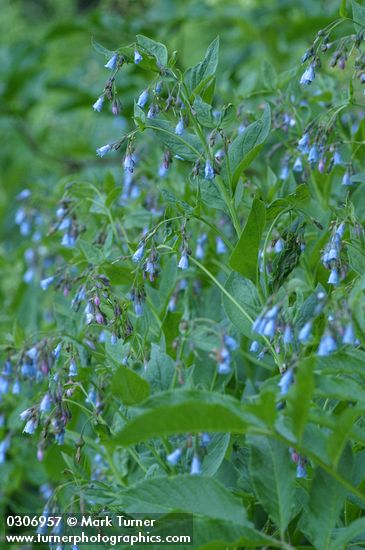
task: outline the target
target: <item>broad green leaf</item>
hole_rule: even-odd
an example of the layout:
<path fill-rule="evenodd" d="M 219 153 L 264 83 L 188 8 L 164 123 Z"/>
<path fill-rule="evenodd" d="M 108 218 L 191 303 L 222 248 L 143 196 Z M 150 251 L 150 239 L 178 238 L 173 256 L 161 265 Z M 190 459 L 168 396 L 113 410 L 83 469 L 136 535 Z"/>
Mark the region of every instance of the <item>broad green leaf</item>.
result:
<path fill-rule="evenodd" d="M 230 266 L 236 271 L 256 283 L 257 277 L 259 251 L 262 235 L 265 225 L 265 207 L 261 200 L 254 199 L 247 221 L 237 244 L 231 255 L 229 262 Z"/>
<path fill-rule="evenodd" d="M 160 68 L 166 67 L 168 60 L 168 54 L 167 49 L 165 45 L 159 42 L 157 42 L 145 36 L 141 35 L 137 35 L 137 45 L 141 47 L 143 50 L 156 59 L 157 65 Z"/>
<path fill-rule="evenodd" d="M 299 443 L 300 442 L 307 420 L 314 389 L 313 366 L 314 368 L 313 360 L 309 358 L 300 363 L 298 368 L 296 370 L 295 381 L 288 395 L 288 410 L 289 416 L 292 422 L 292 429 Z"/>
<path fill-rule="evenodd" d="M 134 102 L 134 118 L 136 125 L 138 125 L 141 130 L 144 130 L 145 127 L 146 117 L 145 113 L 142 108 L 138 106 L 136 102 Z"/>
<path fill-rule="evenodd" d="M 86 240 L 82 239 L 78 239 L 78 245 L 87 261 L 91 264 L 97 264 L 101 263 L 103 259 L 103 255 L 102 250 L 95 245 L 92 244 Z"/>
<path fill-rule="evenodd" d="M 152 119 L 149 119 L 146 128 L 150 128 L 154 130 L 159 140 L 174 154 L 184 160 L 191 161 L 195 161 L 201 155 L 202 147 L 200 140 L 193 134 L 186 131 L 180 136 L 175 133 L 175 128 L 171 123 L 166 120 L 156 118 Z"/>
<path fill-rule="evenodd" d="M 248 279 L 237 273 L 231 273 L 226 282 L 225 289 L 228 295 L 223 294 L 223 305 L 227 315 L 231 321 L 241 333 L 250 338 L 252 337 L 252 323 L 259 313 L 261 309 L 260 300 L 255 285 Z"/>
<path fill-rule="evenodd" d="M 311 487 L 309 501 L 305 508 L 299 524 L 301 529 L 305 535 L 314 546 L 323 550 L 333 550 L 334 541 L 333 538 L 333 530 L 336 526 L 342 508 L 346 497 L 346 489 L 333 477 L 319 467 L 316 471 Z M 345 451 L 341 459 L 340 469 L 347 477 L 351 477 L 352 463 L 352 459 L 350 451 Z"/>
<path fill-rule="evenodd" d="M 93 47 L 97 52 L 102 54 L 107 57 L 111 57 L 115 52 L 112 51 L 106 48 L 92 38 L 91 41 Z"/>
<path fill-rule="evenodd" d="M 363 250 L 359 244 L 353 241 L 346 245 L 346 249 L 349 261 L 350 267 L 360 275 L 363 275 L 365 272 L 365 255 Z"/>
<path fill-rule="evenodd" d="M 169 389 L 176 370 L 175 364 L 172 358 L 160 350 L 159 346 L 152 344 L 151 357 L 145 369 L 144 377 L 148 381 L 153 393 Z"/>
<path fill-rule="evenodd" d="M 275 90 L 277 87 L 278 80 L 277 73 L 273 65 L 269 61 L 265 59 L 262 66 L 262 76 L 264 85 L 267 89 L 271 90 Z"/>
<path fill-rule="evenodd" d="M 359 32 L 365 25 L 365 7 L 354 0 L 352 0 L 351 4 L 352 6 L 352 17 L 354 21 L 355 32 Z"/>
<path fill-rule="evenodd" d="M 233 187 L 235 187 L 241 174 L 251 163 L 261 150 L 262 146 L 269 134 L 271 123 L 271 109 L 267 103 L 261 119 L 251 124 L 240 134 L 235 139 L 230 146 L 227 157 L 222 164 L 222 175 L 227 178 L 230 173 Z"/>
<path fill-rule="evenodd" d="M 267 221 L 272 221 L 281 213 L 290 210 L 290 209 L 303 208 L 308 204 L 310 197 L 308 186 L 306 184 L 302 184 L 297 187 L 296 192 L 289 195 L 285 198 L 280 198 L 275 200 L 271 203 L 267 209 L 266 215 Z"/>
<path fill-rule="evenodd" d="M 256 494 L 262 505 L 273 521 L 279 528 L 282 537 L 291 519 L 295 489 L 295 468 L 290 458 L 290 454 L 286 445 L 263 436 L 254 436 L 250 435 L 247 439 L 250 450 L 250 461 L 249 465 L 251 480 Z"/>
<path fill-rule="evenodd" d="M 118 369 L 113 376 L 111 385 L 112 393 L 121 400 L 124 405 L 128 406 L 133 405 L 147 399 L 150 393 L 150 386 L 147 381 L 142 378 L 136 373 L 129 368 L 122 365 Z"/>
<path fill-rule="evenodd" d="M 352 374 L 364 374 L 365 352 L 357 349 L 350 349 L 346 351 L 340 351 L 330 355 L 331 356 L 316 357 L 315 360 L 316 370 L 320 375 L 331 373 L 339 375 L 345 373 L 349 375 Z"/>
<path fill-rule="evenodd" d="M 347 0 L 342 0 L 341 3 L 341 5 L 339 11 L 339 15 L 344 18 L 348 17 L 348 14 L 346 6 Z"/>
<path fill-rule="evenodd" d="M 213 519 L 230 521 L 242 525 L 249 524 L 246 515 L 245 509 L 242 505 L 241 500 L 235 497 L 224 487 L 212 478 L 205 476 L 180 475 L 173 477 L 161 477 L 153 479 L 147 479 L 130 487 L 118 491 L 119 500 L 125 512 L 129 514 L 140 513 L 165 513 L 176 511 L 193 514 Z"/>
<path fill-rule="evenodd" d="M 227 207 L 225 202 L 222 197 L 218 187 L 214 180 L 208 180 L 198 176 L 196 179 L 197 185 L 199 186 L 200 196 L 201 200 L 210 207 L 219 210 L 226 211 Z"/>
<path fill-rule="evenodd" d="M 351 435 L 351 430 L 357 419 L 362 414 L 355 408 L 348 409 L 345 409 L 337 419 L 336 417 L 336 426 L 328 440 L 328 454 L 332 462 L 332 466 L 336 468 L 346 444 Z"/>
<path fill-rule="evenodd" d="M 148 400 L 136 410 L 136 415 L 117 435 L 114 440 L 114 445 L 121 445 L 126 446 L 155 437 L 186 433 L 213 432 L 231 432 L 244 433 L 246 428 L 244 410 L 238 401 L 228 396 L 217 393 L 212 393 L 207 391 L 187 390 L 175 390 L 158 394 Z"/>
<path fill-rule="evenodd" d="M 202 470 L 203 474 L 209 476 L 213 476 L 216 472 L 220 466 L 225 456 L 228 446 L 230 439 L 230 433 L 224 434 L 214 434 L 210 442 L 207 446 L 207 453 L 202 463 Z"/>
<path fill-rule="evenodd" d="M 193 105 L 194 111 L 195 109 L 197 119 L 202 126 L 209 128 L 214 128 L 217 124 L 217 119 L 213 115 L 212 110 L 212 106 L 204 102 L 200 96 L 197 96 L 194 101 Z"/>
<path fill-rule="evenodd" d="M 357 519 L 350 524 L 340 528 L 335 529 L 334 533 L 333 548 L 330 550 L 345 550 L 351 548 L 363 548 L 365 544 L 365 518 L 363 517 Z M 359 545 L 357 546 L 347 544 L 353 541 Z"/>
<path fill-rule="evenodd" d="M 209 46 L 207 50 L 203 61 L 186 71 L 184 75 L 184 81 L 188 91 L 189 96 L 194 92 L 199 93 L 213 76 L 214 76 L 218 65 L 219 45 L 219 37 L 217 37 Z"/>

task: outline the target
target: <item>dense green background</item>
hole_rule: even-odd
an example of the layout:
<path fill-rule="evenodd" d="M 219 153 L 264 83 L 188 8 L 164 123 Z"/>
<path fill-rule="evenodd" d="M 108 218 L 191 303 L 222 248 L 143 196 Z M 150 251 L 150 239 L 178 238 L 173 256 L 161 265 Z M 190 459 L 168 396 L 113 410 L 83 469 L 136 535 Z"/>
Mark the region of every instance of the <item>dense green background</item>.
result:
<path fill-rule="evenodd" d="M 338 16 L 338 0 L 284 0 L 188 1 L 184 0 L 77 2 L 72 0 L 52 1 L 11 1 L 0 0 L 0 37 L 0 130 L 2 137 L 0 152 L 1 171 L 0 214 L 2 220 L 0 258 L 0 298 L 2 306 L 0 316 L 0 331 L 5 341 L 11 332 L 19 340 L 42 328 L 42 290 L 28 287 L 22 282 L 25 244 L 14 224 L 14 215 L 17 208 L 15 197 L 23 188 L 31 188 L 45 210 L 54 211 L 57 201 L 50 191 L 63 179 L 82 178 L 97 183 L 109 169 L 117 181 L 121 179 L 120 158 L 115 155 L 100 161 L 95 154 L 96 148 L 117 138 L 123 129 L 130 124 L 134 98 L 143 85 L 143 78 L 134 66 L 128 67 L 119 81 L 119 92 L 123 107 L 122 116 L 114 119 L 106 109 L 96 116 L 91 107 L 104 85 L 103 58 L 92 47 L 92 38 L 111 50 L 134 41 L 135 35 L 140 33 L 165 43 L 171 52 L 177 49 L 181 68 L 193 65 L 201 59 L 209 43 L 219 34 L 222 42 L 216 87 L 224 102 L 251 104 L 257 93 L 262 100 L 268 92 L 264 61 L 268 62 L 279 72 L 288 71 L 288 87 L 296 85 L 301 72 L 300 57 L 313 39 L 317 31 Z M 11 463 L 0 465 L 0 506 L 8 510 L 27 510 L 42 507 L 43 501 L 38 494 L 39 485 L 50 475 L 55 482 L 60 475 L 56 465 L 52 471 L 52 450 L 48 455 L 45 466 L 36 461 L 34 444 L 15 437 Z M 9 426 L 19 430 L 18 412 L 31 403 L 32 390 L 29 388 L 29 402 L 15 403 Z"/>

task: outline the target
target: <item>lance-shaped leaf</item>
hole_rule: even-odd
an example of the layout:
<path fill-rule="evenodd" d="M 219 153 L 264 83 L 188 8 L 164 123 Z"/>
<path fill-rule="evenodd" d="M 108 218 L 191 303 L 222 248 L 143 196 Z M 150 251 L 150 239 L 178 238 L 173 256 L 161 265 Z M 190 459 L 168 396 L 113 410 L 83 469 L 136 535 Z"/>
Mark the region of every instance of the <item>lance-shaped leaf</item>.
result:
<path fill-rule="evenodd" d="M 229 147 L 228 155 L 222 165 L 222 174 L 226 179 L 230 173 L 232 185 L 235 189 L 235 187 L 241 174 L 251 163 L 260 151 L 269 133 L 271 124 L 271 110 L 267 103 L 261 119 L 251 124 L 240 134 L 236 138 Z"/>
<path fill-rule="evenodd" d="M 275 440 L 262 436 L 251 436 L 247 437 L 250 450 L 250 464 L 249 464 L 251 480 L 255 490 L 256 494 L 262 505 L 276 525 L 279 527 L 282 536 L 291 519 L 294 501 L 295 485 L 295 469 L 291 461 L 287 446 Z"/>
<path fill-rule="evenodd" d="M 257 276 L 259 250 L 263 231 L 265 226 L 265 207 L 261 200 L 254 199 L 247 221 L 237 244 L 231 255 L 229 262 L 232 269 L 240 273 L 254 282 L 256 282 Z"/>

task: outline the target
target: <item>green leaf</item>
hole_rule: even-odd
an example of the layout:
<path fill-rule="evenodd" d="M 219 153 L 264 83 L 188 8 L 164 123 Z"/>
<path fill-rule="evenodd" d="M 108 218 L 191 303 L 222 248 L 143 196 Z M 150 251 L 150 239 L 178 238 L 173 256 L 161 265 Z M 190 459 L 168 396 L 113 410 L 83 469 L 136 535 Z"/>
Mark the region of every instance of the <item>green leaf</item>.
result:
<path fill-rule="evenodd" d="M 151 56 L 155 58 L 157 63 L 158 68 L 162 68 L 167 66 L 168 60 L 168 53 L 167 49 L 165 45 L 159 42 L 157 42 L 145 36 L 141 35 L 137 35 L 137 45 L 139 46 L 146 52 Z"/>
<path fill-rule="evenodd" d="M 241 333 L 250 338 L 252 337 L 252 322 L 257 316 L 261 309 L 261 303 L 255 285 L 249 280 L 237 273 L 231 273 L 226 282 L 225 289 L 229 296 L 223 294 L 223 305 L 227 315 L 231 321 Z"/>
<path fill-rule="evenodd" d="M 93 38 L 91 39 L 91 43 L 93 47 L 97 52 L 102 54 L 107 57 L 111 57 L 115 52 L 110 50 L 106 48 L 100 44 Z"/>
<path fill-rule="evenodd" d="M 362 248 L 356 242 L 352 241 L 353 242 L 348 243 L 346 247 L 348 257 L 349 261 L 350 267 L 360 275 L 363 275 L 365 272 L 365 255 Z"/>
<path fill-rule="evenodd" d="M 132 370 L 124 366 L 120 366 L 113 376 L 111 386 L 112 392 L 116 397 L 120 398 L 123 404 L 127 406 L 133 405 L 147 399 L 150 393 L 150 387 L 149 383 Z"/>
<path fill-rule="evenodd" d="M 265 59 L 263 63 L 262 70 L 262 76 L 264 85 L 267 89 L 271 90 L 275 90 L 277 87 L 278 80 L 277 73 L 274 67 L 269 61 Z"/>
<path fill-rule="evenodd" d="M 254 199 L 251 210 L 239 240 L 231 255 L 229 262 L 230 266 L 236 271 L 255 282 L 257 281 L 258 258 L 262 234 L 265 226 L 265 220 L 266 214 L 264 204 L 259 199 Z"/>
<path fill-rule="evenodd" d="M 145 129 L 146 116 L 142 108 L 138 106 L 136 102 L 134 102 L 134 118 L 135 122 L 142 131 Z"/>
<path fill-rule="evenodd" d="M 269 134 L 271 123 L 271 109 L 267 103 L 261 119 L 249 125 L 242 134 L 239 134 L 229 147 L 228 156 L 222 164 L 222 175 L 227 178 L 229 173 L 231 174 L 233 187 L 235 187 L 241 174 L 251 163 L 261 150 L 262 146 Z"/>
<path fill-rule="evenodd" d="M 251 479 L 255 492 L 261 503 L 273 521 L 279 527 L 282 538 L 292 516 L 293 503 L 295 488 L 295 469 L 291 461 L 287 446 L 279 442 L 263 436 L 254 436 L 250 435 L 247 439 L 250 450 L 250 461 L 249 466 Z"/>
<path fill-rule="evenodd" d="M 159 347 L 155 344 L 152 345 L 151 357 L 145 369 L 145 377 L 149 384 L 153 393 L 160 391 L 167 390 L 171 385 L 176 369 L 173 359 L 161 351 Z"/>
<path fill-rule="evenodd" d="M 207 391 L 187 390 L 176 390 L 162 393 L 152 397 L 136 410 L 137 415 L 119 432 L 113 442 L 116 445 L 127 446 L 150 438 L 185 433 L 198 433 L 203 431 L 212 432 L 231 432 L 244 433 L 246 428 L 244 411 L 239 402 L 228 396 L 217 393 L 212 393 Z"/>
<path fill-rule="evenodd" d="M 346 497 L 346 489 L 333 477 L 326 472 L 321 468 L 317 468 L 311 487 L 309 502 L 305 507 L 299 525 L 304 534 L 315 547 L 324 550 L 333 550 L 333 530 L 337 522 Z M 345 453 L 342 463 L 342 468 L 348 477 L 351 473 L 352 465 L 351 458 L 349 453 Z"/>
<path fill-rule="evenodd" d="M 213 116 L 212 111 L 212 106 L 204 102 L 200 96 L 197 96 L 194 101 L 193 106 L 196 113 L 196 117 L 201 125 L 208 128 L 213 128 L 217 126 L 217 119 Z"/>
<path fill-rule="evenodd" d="M 87 261 L 91 264 L 100 264 L 103 260 L 103 253 L 98 247 L 83 239 L 78 239 L 78 246 L 81 250 Z"/>
<path fill-rule="evenodd" d="M 330 550 L 343 550 L 349 548 L 363 548 L 365 544 L 365 518 L 363 517 L 354 521 L 349 525 L 339 528 L 334 531 L 334 535 L 333 548 Z M 352 545 L 348 545 L 352 541 L 356 541 L 358 544 L 358 546 Z"/>
<path fill-rule="evenodd" d="M 149 119 L 146 127 L 154 130 L 159 140 L 173 153 L 182 159 L 188 161 L 195 161 L 202 153 L 202 146 L 200 141 L 196 136 L 185 131 L 182 136 L 175 134 L 175 128 L 171 123 L 165 120 L 157 118 Z"/>
<path fill-rule="evenodd" d="M 306 424 L 314 389 L 314 384 L 313 369 L 314 365 L 312 359 L 308 358 L 300 363 L 300 364 L 296 371 L 295 381 L 288 395 L 288 410 L 289 416 L 292 422 L 292 429 L 299 443 L 300 443 Z"/>
<path fill-rule="evenodd" d="M 188 91 L 189 96 L 195 92 L 198 93 L 209 82 L 210 78 L 214 76 L 218 65 L 219 47 L 219 37 L 217 37 L 209 46 L 206 52 L 204 60 L 195 66 L 186 71 L 184 77 L 184 81 Z"/>
<path fill-rule="evenodd" d="M 216 472 L 222 463 L 226 453 L 229 444 L 230 438 L 230 433 L 224 434 L 214 434 L 210 442 L 207 446 L 207 453 L 203 461 L 202 466 L 202 470 L 203 474 L 209 476 L 213 476 Z"/>
<path fill-rule="evenodd" d="M 340 17 L 347 18 L 348 16 L 348 12 L 346 6 L 347 0 L 342 0 L 341 3 L 340 10 L 339 8 L 339 13 Z"/>
<path fill-rule="evenodd" d="M 198 176 L 195 178 L 196 182 L 199 187 L 200 195 L 202 201 L 210 207 L 219 210 L 226 211 L 227 207 L 225 202 L 222 198 L 221 194 L 214 180 L 208 180 Z"/>
<path fill-rule="evenodd" d="M 359 32 L 365 25 L 365 7 L 360 4 L 354 0 L 352 0 L 351 4 L 352 6 L 352 17 L 354 21 L 355 32 Z"/>
<path fill-rule="evenodd" d="M 153 479 L 147 479 L 130 487 L 118 491 L 118 496 L 124 512 L 130 514 L 143 512 L 147 514 L 156 513 L 165 513 L 173 511 L 177 511 L 219 520 L 231 521 L 241 525 L 249 524 L 246 516 L 246 512 L 239 499 L 233 496 L 228 490 L 215 480 L 206 476 L 179 475 L 174 477 L 161 477 Z"/>

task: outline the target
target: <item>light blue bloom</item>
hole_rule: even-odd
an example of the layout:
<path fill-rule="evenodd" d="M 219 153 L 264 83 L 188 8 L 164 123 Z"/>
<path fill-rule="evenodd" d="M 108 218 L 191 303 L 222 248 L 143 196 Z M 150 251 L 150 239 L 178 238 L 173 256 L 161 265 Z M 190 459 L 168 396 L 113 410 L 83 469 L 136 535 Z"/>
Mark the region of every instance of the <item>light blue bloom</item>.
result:
<path fill-rule="evenodd" d="M 92 108 L 93 106 L 94 111 L 99 112 L 101 112 L 104 102 L 104 96 L 100 96 L 93 105 Z"/>
<path fill-rule="evenodd" d="M 318 148 L 316 144 L 313 144 L 309 151 L 308 158 L 310 164 L 314 164 L 318 162 L 319 158 L 319 153 Z"/>
<path fill-rule="evenodd" d="M 310 137 L 308 133 L 305 133 L 302 137 L 298 142 L 298 150 L 303 154 L 308 154 L 309 150 Z"/>
<path fill-rule="evenodd" d="M 300 329 L 298 336 L 299 341 L 302 343 L 306 343 L 310 339 L 312 330 L 312 323 L 311 321 L 307 321 L 304 326 Z"/>
<path fill-rule="evenodd" d="M 197 475 L 201 474 L 202 470 L 201 469 L 201 463 L 200 459 L 198 455 L 194 454 L 191 466 L 190 474 L 193 475 Z"/>
<path fill-rule="evenodd" d="M 334 269 L 331 269 L 330 275 L 328 279 L 328 284 L 331 284 L 335 286 L 339 285 L 340 279 L 339 273 L 337 268 L 332 268 Z"/>
<path fill-rule="evenodd" d="M 134 54 L 134 62 L 135 64 L 139 64 L 143 59 L 142 55 L 141 55 L 137 49 L 135 49 Z"/>
<path fill-rule="evenodd" d="M 205 179 L 210 180 L 214 179 L 214 169 L 209 159 L 207 159 L 205 165 L 204 175 Z"/>
<path fill-rule="evenodd" d="M 115 70 L 115 69 L 117 65 L 118 55 L 116 54 L 114 54 L 108 61 L 104 66 L 106 68 L 111 70 Z"/>
<path fill-rule="evenodd" d="M 297 157 L 293 166 L 293 171 L 299 173 L 303 171 L 303 167 L 301 157 Z"/>
<path fill-rule="evenodd" d="M 41 401 L 40 406 L 39 408 L 40 412 L 48 412 L 51 408 L 52 401 L 51 397 L 48 392 L 43 396 L 43 397 Z"/>
<path fill-rule="evenodd" d="M 342 340 L 342 344 L 347 344 L 354 345 L 356 340 L 353 324 L 349 322 L 346 327 Z"/>
<path fill-rule="evenodd" d="M 180 119 L 175 128 L 175 134 L 178 135 L 182 135 L 184 131 L 184 125 L 183 118 L 180 118 Z"/>
<path fill-rule="evenodd" d="M 315 73 L 314 68 L 312 64 L 310 64 L 305 71 L 302 76 L 300 80 L 300 84 L 303 85 L 309 85 L 314 81 L 315 77 Z"/>
<path fill-rule="evenodd" d="M 328 332 L 326 332 L 322 337 L 317 351 L 317 355 L 322 356 L 326 356 L 333 352 L 337 349 L 337 345 L 335 340 L 332 335 Z"/>
<path fill-rule="evenodd" d="M 177 267 L 183 270 L 184 270 L 188 269 L 189 265 L 188 256 L 186 252 L 183 252 Z"/>
<path fill-rule="evenodd" d="M 35 430 L 36 430 L 37 424 L 36 420 L 33 418 L 27 421 L 23 430 L 23 433 L 30 434 L 30 435 L 34 434 Z"/>
<path fill-rule="evenodd" d="M 42 290 L 45 290 L 44 291 L 48 289 L 50 285 L 54 282 L 55 278 L 52 276 L 41 280 L 40 283 L 40 287 L 41 285 Z"/>
<path fill-rule="evenodd" d="M 343 176 L 342 181 L 342 185 L 347 186 L 351 186 L 353 182 L 352 182 L 350 173 L 347 169 Z"/>
<path fill-rule="evenodd" d="M 102 157 L 112 149 L 112 145 L 108 144 L 96 149 L 96 151 L 97 155 L 101 157 Z"/>
<path fill-rule="evenodd" d="M 168 455 L 167 455 L 166 459 L 168 463 L 172 466 L 176 466 L 180 459 L 182 455 L 182 450 L 181 448 L 177 448 L 177 449 Z"/>
<path fill-rule="evenodd" d="M 218 236 L 215 240 L 216 242 L 216 253 L 219 255 L 226 253 L 227 249 L 225 244 L 222 238 Z"/>
<path fill-rule="evenodd" d="M 144 253 L 145 247 L 143 243 L 141 243 L 132 257 L 133 262 L 137 263 L 140 262 L 143 257 Z"/>
<path fill-rule="evenodd" d="M 294 376 L 293 371 L 294 370 L 290 369 L 283 374 L 278 384 L 280 388 L 280 395 L 284 396 L 285 395 L 287 394 L 290 388 L 294 381 Z"/>
<path fill-rule="evenodd" d="M 147 89 L 140 94 L 140 95 L 137 101 L 137 105 L 142 108 L 146 105 L 147 102 L 149 97 L 149 93 Z"/>

